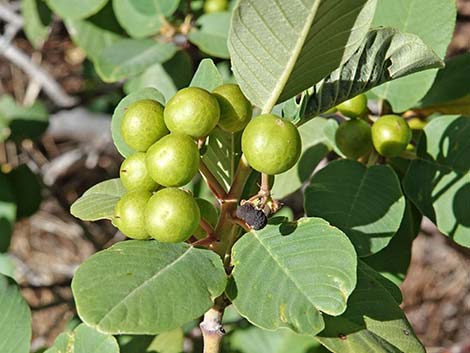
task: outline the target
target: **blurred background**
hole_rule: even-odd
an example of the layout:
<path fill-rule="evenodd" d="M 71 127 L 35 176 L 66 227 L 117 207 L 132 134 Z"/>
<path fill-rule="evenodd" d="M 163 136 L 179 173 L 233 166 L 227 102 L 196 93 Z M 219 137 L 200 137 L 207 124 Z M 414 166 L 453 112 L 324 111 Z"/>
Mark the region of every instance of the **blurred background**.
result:
<path fill-rule="evenodd" d="M 122 159 L 111 142 L 110 119 L 115 106 L 126 93 L 140 87 L 151 85 L 161 90 L 167 98 L 188 84 L 201 59 L 212 56 L 227 81 L 232 80 L 225 45 L 218 45 L 219 35 L 227 32 L 227 11 L 204 9 L 202 1 L 182 1 L 171 11 L 170 22 L 159 23 L 157 29 L 140 26 L 138 9 L 134 12 L 127 8 L 114 12 L 109 3 L 96 14 L 85 20 L 61 20 L 58 14 L 63 11 L 59 4 L 53 13 L 41 0 L 0 1 L 0 183 L 0 272 L 11 273 L 20 285 L 33 313 L 33 350 L 50 344 L 75 315 L 70 283 L 74 270 L 89 256 L 123 238 L 109 222 L 82 222 L 69 214 L 70 205 L 88 188 L 101 181 L 117 176 Z M 417 334 L 430 352 L 470 352 L 470 251 L 450 242 L 425 220 L 420 234 L 414 242 L 411 267 L 402 287 L 404 301 L 402 305 Z M 119 42 L 125 31 L 140 40 L 126 44 L 129 52 L 146 49 L 153 51 L 156 59 L 178 52 L 170 61 L 149 65 L 138 73 L 125 71 L 126 58 L 116 58 L 111 51 L 105 55 L 96 53 L 105 45 Z M 470 51 L 470 0 L 458 0 L 458 20 L 453 39 L 448 51 L 448 57 Z M 159 42 L 170 45 L 153 49 L 145 38 L 154 38 L 158 33 Z M 130 17 L 122 20 L 123 13 Z"/>

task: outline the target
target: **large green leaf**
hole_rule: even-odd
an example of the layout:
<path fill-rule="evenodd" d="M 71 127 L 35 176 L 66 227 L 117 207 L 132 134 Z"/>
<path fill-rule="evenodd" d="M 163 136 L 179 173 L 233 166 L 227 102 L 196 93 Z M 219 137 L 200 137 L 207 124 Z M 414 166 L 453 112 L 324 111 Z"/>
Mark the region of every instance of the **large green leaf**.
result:
<path fill-rule="evenodd" d="M 0 352 L 5 353 L 29 353 L 30 349 L 31 333 L 31 315 L 30 310 L 26 302 L 21 295 L 20 290 L 16 283 L 9 277 L 0 274 L 0 310 L 1 314 L 0 327 Z"/>
<path fill-rule="evenodd" d="M 117 341 L 113 336 L 101 333 L 86 325 L 81 324 L 71 332 L 66 332 L 59 335 L 56 339 L 53 346 L 44 353 L 119 353 L 119 347 Z"/>
<path fill-rule="evenodd" d="M 12 258 L 9 254 L 0 254 L 0 274 L 13 278 L 15 278 L 15 274 L 16 266 Z"/>
<path fill-rule="evenodd" d="M 405 200 L 402 194 L 399 180 L 391 167 L 382 165 L 372 166 L 368 168 L 357 162 L 350 160 L 340 160 L 331 163 L 314 175 L 310 184 L 305 193 L 305 209 L 308 216 L 321 217 L 343 230 L 353 243 L 359 256 L 369 256 L 383 249 L 389 242 L 392 237 L 399 228 L 405 208 Z"/>
<path fill-rule="evenodd" d="M 239 313 L 255 325 L 262 328 L 272 330 L 283 327 L 287 327 L 298 333 L 314 335 L 324 328 L 322 313 L 339 316 L 346 308 L 346 302 L 356 283 L 356 255 L 353 247 L 345 235 L 338 229 L 329 225 L 326 221 L 318 218 L 305 218 L 295 222 L 268 225 L 263 230 L 247 233 L 235 245 L 232 251 L 233 263 L 232 282 L 229 287 L 228 294 Z"/>
<path fill-rule="evenodd" d="M 71 214 L 76 217 L 88 221 L 95 221 L 101 219 L 107 219 L 112 220 L 115 206 L 121 197 L 126 191 L 119 178 L 108 180 L 95 185 L 89 189 L 76 201 L 75 201 L 71 207 Z"/>
<path fill-rule="evenodd" d="M 404 190 L 408 198 L 412 200 L 422 213 L 436 223 L 439 230 L 461 245 L 470 247 L 470 216 L 469 212 L 470 188 L 470 118 L 456 115 L 454 116 L 441 116 L 434 119 L 426 126 L 419 142 L 417 150 L 418 158 L 412 161 L 403 180 Z"/>
<path fill-rule="evenodd" d="M 17 207 L 14 195 L 13 189 L 7 176 L 0 171 L 0 252 L 5 252 L 8 248 L 10 244 L 11 237 L 13 230 L 14 223 L 16 219 Z"/>
<path fill-rule="evenodd" d="M 42 199 L 41 190 L 42 192 L 41 184 L 39 178 L 25 163 L 13 169 L 10 173 L 7 174 L 14 196 L 17 206 L 17 218 L 30 217 L 39 209 Z"/>
<path fill-rule="evenodd" d="M 41 48 L 48 36 L 50 31 L 50 25 L 52 21 L 51 11 L 42 0 L 25 0 L 21 2 L 21 10 L 24 20 L 24 31 L 28 39 L 35 48 L 37 49 Z"/>
<path fill-rule="evenodd" d="M 370 353 L 425 353 L 424 348 L 414 334 L 412 328 L 394 298 L 384 286 L 379 274 L 359 260 L 357 276 L 358 280 L 356 288 L 348 300 L 348 307 L 345 313 L 338 317 L 324 316 L 326 327 L 316 338 L 332 352 L 339 353 L 365 352 Z"/>
<path fill-rule="evenodd" d="M 95 63 L 97 72 L 105 82 L 115 82 L 127 78 L 135 76 L 141 73 L 146 69 L 157 62 L 162 63 L 170 59 L 175 54 L 177 49 L 174 44 L 158 42 L 150 39 L 122 39 L 115 42 L 102 50 Z"/>
<path fill-rule="evenodd" d="M 214 298 L 220 295 L 225 289 L 226 277 L 221 258 L 212 251 L 195 248 L 185 243 L 173 244 L 166 244 L 153 241 L 126 241 L 117 244 L 108 249 L 95 254 L 79 267 L 72 282 L 72 288 L 79 315 L 84 322 L 103 332 L 118 334 L 122 333 L 135 334 L 154 334 L 178 327 L 200 316 L 211 307 Z"/>
<path fill-rule="evenodd" d="M 145 99 L 150 99 L 155 100 L 159 102 L 163 105 L 165 104 L 165 99 L 163 95 L 155 88 L 148 87 L 146 88 L 139 89 L 131 93 L 121 100 L 117 106 L 113 114 L 111 124 L 111 129 L 113 141 L 117 149 L 122 156 L 127 157 L 136 152 L 126 144 L 123 139 L 121 135 L 121 131 L 120 126 L 126 110 L 128 106 L 137 101 Z"/>
<path fill-rule="evenodd" d="M 77 19 L 82 19 L 90 16 L 96 13 L 104 7 L 109 0 L 81 0 L 77 1 L 63 0 L 46 0 L 49 7 L 56 13 L 60 16 L 64 18 Z"/>
<path fill-rule="evenodd" d="M 211 91 L 217 87 L 223 84 L 223 79 L 214 63 L 211 59 L 203 59 L 199 65 L 196 71 L 190 84 L 191 87 L 197 87 L 205 89 Z"/>
<path fill-rule="evenodd" d="M 274 105 L 296 95 L 319 81 L 331 71 L 347 60 L 360 45 L 369 28 L 374 12 L 376 0 L 354 0 L 349 1 L 321 0 L 310 0 L 291 2 L 276 0 L 240 0 L 234 11 L 228 44 L 235 76 L 246 96 L 265 112 L 270 111 Z"/>
<path fill-rule="evenodd" d="M 362 44 L 350 59 L 314 86 L 314 91 L 309 97 L 302 122 L 331 108 L 344 101 L 381 84 L 422 70 L 443 66 L 441 59 L 416 35 L 401 32 L 395 29 L 387 28 L 370 30 Z"/>
<path fill-rule="evenodd" d="M 428 45 L 432 48 L 439 57 L 444 58 L 447 48 L 453 35 L 456 17 L 456 2 L 452 0 L 395 0 L 393 1 L 379 1 L 373 22 L 373 26 L 383 26 L 396 28 L 404 32 L 416 34 Z M 402 78 L 393 82 L 386 83 L 373 91 L 376 95 L 389 101 L 394 111 L 401 112 L 413 106 L 424 96 L 431 86 L 437 74 L 437 70 L 431 70 Z"/>
<path fill-rule="evenodd" d="M 230 56 L 227 46 L 227 40 L 228 36 L 231 13 L 227 12 L 223 12 L 219 13 L 214 13 L 201 16 L 196 23 L 200 28 L 194 28 L 189 34 L 188 39 L 202 51 L 213 56 L 228 59 Z"/>
<path fill-rule="evenodd" d="M 276 175 L 272 191 L 273 196 L 278 199 L 282 198 L 299 189 L 310 177 L 315 168 L 328 152 L 334 148 L 335 144 L 335 133 L 338 126 L 336 120 L 316 117 L 298 128 L 302 139 L 302 153 L 300 158 L 294 166 L 289 170 L 281 174 Z"/>

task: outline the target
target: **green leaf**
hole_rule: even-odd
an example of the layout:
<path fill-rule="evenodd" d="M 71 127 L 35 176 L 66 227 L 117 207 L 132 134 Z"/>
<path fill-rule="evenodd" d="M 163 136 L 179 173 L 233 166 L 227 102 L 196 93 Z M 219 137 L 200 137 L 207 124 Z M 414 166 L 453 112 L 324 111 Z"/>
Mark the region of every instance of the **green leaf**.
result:
<path fill-rule="evenodd" d="M 411 326 L 395 300 L 379 279 L 380 275 L 359 260 L 357 271 L 357 286 L 348 301 L 348 307 L 345 313 L 338 317 L 324 316 L 326 327 L 317 337 L 320 342 L 333 352 L 338 353 L 364 352 L 385 353 L 425 353 L 424 348 L 414 334 Z"/>
<path fill-rule="evenodd" d="M 468 203 L 470 199 L 470 156 L 469 152 L 470 134 L 470 119 L 466 117 L 456 116 L 441 116 L 431 120 L 426 126 L 418 144 L 417 151 L 418 158 L 412 161 L 407 171 L 403 181 L 404 190 L 407 195 L 424 215 L 432 220 L 442 232 L 461 245 L 470 247 L 470 217 Z"/>
<path fill-rule="evenodd" d="M 191 87 L 197 87 L 205 89 L 210 92 L 218 86 L 223 84 L 223 79 L 214 63 L 211 59 L 203 59 L 199 65 L 196 71 L 190 84 Z"/>
<path fill-rule="evenodd" d="M 214 299 L 224 291 L 226 283 L 226 277 L 221 258 L 212 251 L 195 248 L 185 243 L 171 244 L 159 243 L 155 241 L 124 241 L 92 256 L 79 267 L 72 282 L 72 288 L 79 316 L 87 324 L 103 332 L 118 334 L 155 334 L 176 328 L 200 316 L 212 306 Z"/>
<path fill-rule="evenodd" d="M 234 333 L 227 337 L 232 351 L 243 353 L 326 353 L 330 352 L 324 348 L 312 337 L 298 335 L 287 329 L 281 329 L 277 331 L 268 331 L 255 327 L 248 327 L 250 328 L 236 330 Z"/>
<path fill-rule="evenodd" d="M 42 200 L 41 189 L 41 184 L 37 175 L 31 171 L 31 170 L 26 164 L 22 164 L 11 171 L 7 176 L 11 186 L 17 206 L 17 218 L 31 217 L 39 208 Z"/>
<path fill-rule="evenodd" d="M 32 319 L 30 310 L 26 302 L 21 295 L 20 290 L 16 283 L 10 278 L 0 274 L 0 311 L 2 314 L 2 319 L 0 322 L 0 352 L 5 353 L 29 353 L 30 349 Z"/>
<path fill-rule="evenodd" d="M 310 184 L 305 193 L 305 209 L 308 216 L 322 217 L 345 232 L 354 245 L 359 256 L 369 256 L 384 248 L 399 228 L 405 208 L 405 200 L 402 194 L 399 180 L 391 167 L 383 165 L 379 165 L 368 167 L 351 160 L 339 160 L 331 163 L 314 175 Z"/>
<path fill-rule="evenodd" d="M 140 74 L 146 69 L 157 62 L 162 63 L 170 59 L 175 54 L 177 49 L 174 44 L 168 43 L 162 43 L 149 39 L 136 40 L 134 39 L 122 39 L 115 42 L 102 50 L 95 63 L 97 72 L 105 82 L 114 82 Z"/>
<path fill-rule="evenodd" d="M 311 175 L 318 164 L 335 145 L 335 134 L 338 124 L 334 119 L 327 119 L 320 117 L 316 117 L 298 128 L 302 139 L 302 153 L 300 158 L 296 164 L 289 170 L 281 174 L 276 175 L 272 191 L 273 196 L 277 199 L 283 198 L 299 189 L 306 181 L 310 179 Z"/>
<path fill-rule="evenodd" d="M 356 255 L 353 247 L 345 235 L 338 229 L 319 218 L 305 218 L 295 222 L 267 225 L 263 230 L 247 233 L 234 246 L 232 252 L 233 271 L 232 276 L 233 280 L 227 292 L 238 312 L 256 326 L 270 330 L 286 327 L 298 333 L 314 335 L 324 328 L 322 313 L 336 315 L 343 313 L 346 308 L 346 302 L 356 283 Z"/>
<path fill-rule="evenodd" d="M 113 0 L 113 8 L 119 22 L 129 35 L 135 38 L 142 38 L 153 35 L 159 32 L 163 22 L 164 16 L 161 12 L 157 12 L 153 6 L 148 6 L 153 1 L 145 0 Z M 146 12 L 139 11 L 143 5 L 147 5 Z"/>
<path fill-rule="evenodd" d="M 153 88 L 147 87 L 135 91 L 123 98 L 117 106 L 113 114 L 111 124 L 111 129 L 113 141 L 117 149 L 122 156 L 126 158 L 135 152 L 135 151 L 128 146 L 124 141 L 122 137 L 120 128 L 122 120 L 124 116 L 125 111 L 129 105 L 137 101 L 144 99 L 150 99 L 155 100 L 159 102 L 163 105 L 165 104 L 165 99 L 163 95 L 157 89 Z"/>
<path fill-rule="evenodd" d="M 420 37 L 440 58 L 444 57 L 453 34 L 456 17 L 456 3 L 452 0 L 398 0 L 394 1 L 379 1 L 375 15 L 373 25 L 397 28 L 403 32 L 412 33 Z M 437 70 L 424 71 L 383 85 L 373 90 L 374 94 L 390 102 L 394 111 L 399 112 L 404 111 L 417 103 L 431 87 L 436 76 Z"/>
<path fill-rule="evenodd" d="M 64 18 L 77 19 L 83 19 L 97 13 L 100 10 L 105 6 L 108 0 L 82 0 L 78 1 L 62 0 L 46 0 L 49 7 L 56 13 L 60 16 Z"/>
<path fill-rule="evenodd" d="M 159 334 L 153 341 L 148 348 L 148 352 L 169 353 L 179 353 L 183 352 L 184 334 L 181 328 L 176 328 L 176 329 Z"/>
<path fill-rule="evenodd" d="M 13 278 L 15 278 L 15 272 L 16 268 L 15 264 L 12 259 L 12 257 L 8 254 L 0 254 L 0 274 Z"/>
<path fill-rule="evenodd" d="M 375 270 L 379 272 L 385 277 L 397 285 L 401 285 L 407 273 L 411 259 L 411 252 L 412 242 L 419 233 L 422 216 L 409 201 L 399 229 L 386 247 L 374 255 L 364 258 L 363 261 Z"/>
<path fill-rule="evenodd" d="M 349 60 L 327 76 L 314 87 L 314 92 L 308 97 L 308 101 L 302 121 L 305 121 L 357 95 L 381 84 L 419 71 L 442 66 L 442 61 L 417 35 L 402 33 L 395 29 L 389 28 L 370 30 L 362 44 Z"/>
<path fill-rule="evenodd" d="M 6 175 L 0 172 L 0 252 L 5 252 L 9 247 L 14 224 L 16 219 L 17 208 L 12 187 Z"/>
<path fill-rule="evenodd" d="M 94 221 L 102 219 L 107 219 L 112 220 L 115 206 L 121 197 L 126 191 L 119 178 L 118 178 L 105 181 L 95 185 L 89 189 L 77 200 L 71 205 L 71 214 L 76 217 L 86 221 Z"/>
<path fill-rule="evenodd" d="M 187 86 L 191 80 L 192 74 L 192 64 L 190 56 L 185 51 L 178 51 L 173 58 L 162 64 L 157 63 L 151 66 L 138 76 L 127 81 L 124 87 L 127 94 L 145 87 L 153 87 L 160 91 L 164 96 L 167 102 L 177 91 L 177 90 Z"/>
<path fill-rule="evenodd" d="M 212 56 L 226 59 L 231 58 L 227 46 L 227 41 L 229 29 L 231 13 L 229 12 L 221 12 L 219 13 L 206 14 L 197 19 L 196 23 L 200 28 L 194 28 L 189 34 L 188 39 L 202 51 Z"/>
<path fill-rule="evenodd" d="M 50 33 L 50 25 L 52 21 L 51 11 L 42 0 L 25 0 L 21 2 L 21 10 L 24 20 L 24 26 L 23 28 L 26 36 L 31 43 L 36 49 L 40 49 Z"/>
<path fill-rule="evenodd" d="M 265 112 L 270 111 L 275 104 L 291 98 L 319 81 L 331 71 L 346 61 L 360 45 L 369 28 L 374 12 L 376 0 L 355 0 L 339 2 L 332 0 L 306 0 L 293 6 L 291 2 L 276 0 L 240 0 L 234 11 L 229 35 L 228 46 L 232 60 L 233 71 L 243 91 L 250 101 L 261 108 Z"/>
<path fill-rule="evenodd" d="M 116 340 L 113 336 L 101 333 L 92 328 L 80 323 L 80 325 L 71 332 L 66 332 L 59 335 L 56 339 L 53 346 L 44 353 L 119 353 L 119 347 Z"/>

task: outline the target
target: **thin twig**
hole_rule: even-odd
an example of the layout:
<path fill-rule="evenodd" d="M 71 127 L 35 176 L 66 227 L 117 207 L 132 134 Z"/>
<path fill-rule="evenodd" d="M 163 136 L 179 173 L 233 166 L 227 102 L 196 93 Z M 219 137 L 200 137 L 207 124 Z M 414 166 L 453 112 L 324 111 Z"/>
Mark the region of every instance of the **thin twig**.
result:
<path fill-rule="evenodd" d="M 202 176 L 207 184 L 218 200 L 222 200 L 226 197 L 226 193 L 225 191 L 216 178 L 211 172 L 202 160 L 200 162 L 199 170 Z"/>

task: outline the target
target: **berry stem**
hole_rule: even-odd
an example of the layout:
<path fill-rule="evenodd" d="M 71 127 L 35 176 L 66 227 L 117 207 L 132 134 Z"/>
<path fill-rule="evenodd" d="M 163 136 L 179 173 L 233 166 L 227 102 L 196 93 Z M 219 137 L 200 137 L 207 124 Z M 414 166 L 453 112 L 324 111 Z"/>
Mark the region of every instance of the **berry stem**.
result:
<path fill-rule="evenodd" d="M 233 200 L 238 201 L 242 194 L 246 184 L 247 180 L 250 175 L 252 170 L 243 154 L 240 159 L 234 179 L 231 187 L 227 195 L 226 200 Z"/>
<path fill-rule="evenodd" d="M 261 194 L 266 197 L 269 197 L 270 195 L 269 176 L 268 174 L 262 173 L 261 176 L 261 181 L 260 194 Z"/>
<path fill-rule="evenodd" d="M 225 199 L 227 195 L 225 191 L 216 178 L 210 171 L 202 160 L 200 161 L 199 170 L 201 175 L 212 192 L 219 201 Z"/>

